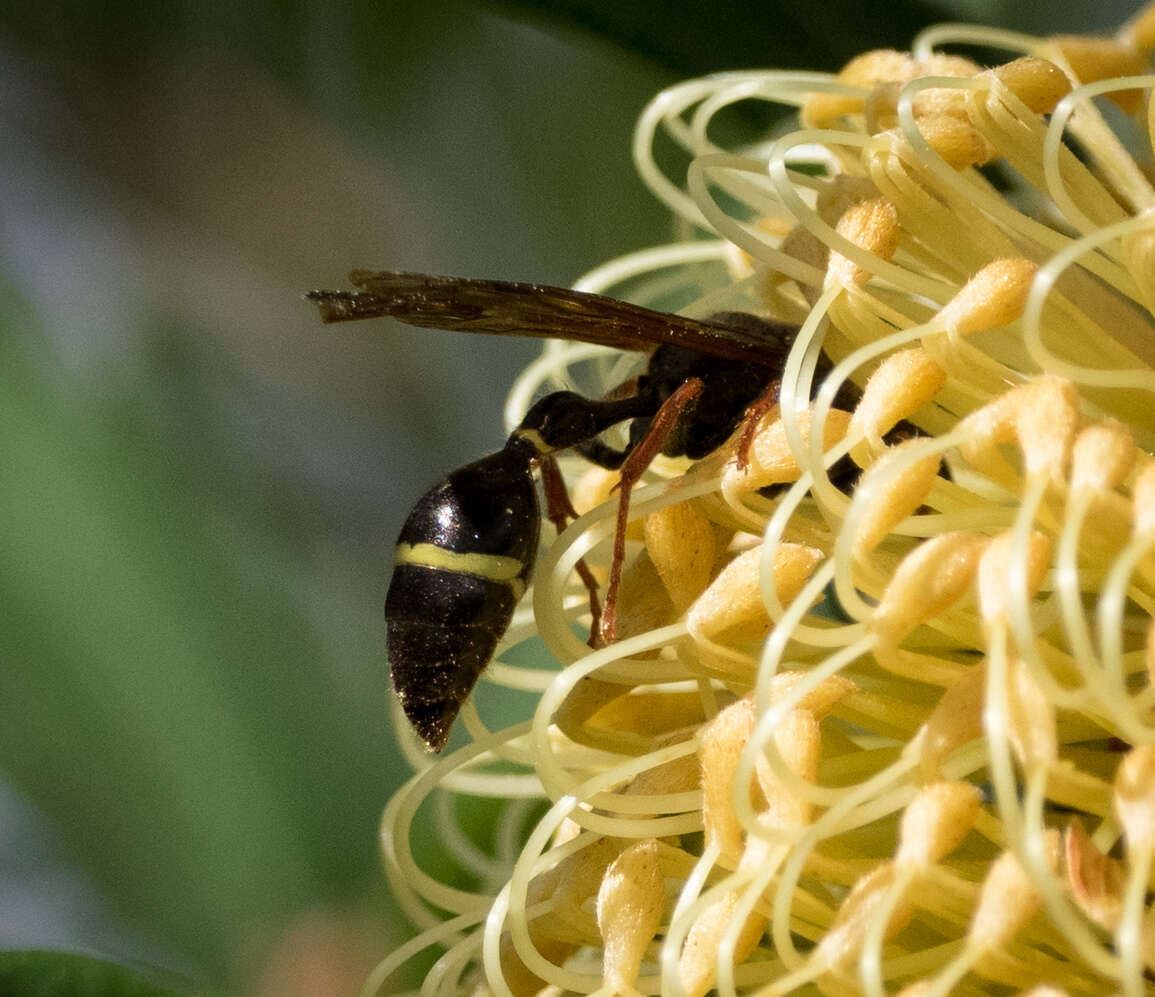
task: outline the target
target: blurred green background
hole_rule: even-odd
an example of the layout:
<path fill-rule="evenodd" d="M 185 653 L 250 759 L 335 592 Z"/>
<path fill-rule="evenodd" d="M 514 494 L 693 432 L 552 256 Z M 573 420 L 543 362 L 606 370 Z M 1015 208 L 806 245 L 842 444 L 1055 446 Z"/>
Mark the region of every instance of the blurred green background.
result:
<path fill-rule="evenodd" d="M 632 174 L 628 146 L 634 118 L 653 92 L 685 75 L 752 65 L 835 67 L 862 47 L 905 44 L 916 27 L 943 18 L 946 5 L 856 2 L 815 5 L 727 2 L 682 11 L 658 2 L 507 4 L 403 2 L 124 3 L 9 4 L 0 14 L 0 590 L 0 948 L 51 946 L 172 967 L 214 991 L 347 994 L 369 960 L 407 935 L 391 910 L 377 863 L 375 824 L 384 800 L 406 774 L 389 732 L 381 605 L 391 544 L 410 503 L 443 472 L 501 444 L 500 405 L 513 374 L 537 349 L 532 344 L 470 341 L 383 323 L 322 329 L 300 294 L 313 286 L 341 286 L 354 265 L 566 283 L 602 259 L 667 238 L 670 223 Z M 996 5 L 970 0 L 949 15 L 1047 32 L 1114 25 L 1133 5 Z"/>

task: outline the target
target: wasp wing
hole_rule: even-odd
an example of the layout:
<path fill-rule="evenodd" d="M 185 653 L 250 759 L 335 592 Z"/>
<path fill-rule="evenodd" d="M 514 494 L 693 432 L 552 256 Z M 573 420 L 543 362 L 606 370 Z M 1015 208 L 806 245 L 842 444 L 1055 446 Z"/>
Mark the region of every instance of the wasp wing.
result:
<path fill-rule="evenodd" d="M 576 340 L 628 350 L 642 350 L 651 345 L 670 344 L 704 354 L 765 364 L 785 356 L 796 327 L 759 319 L 734 325 L 660 312 L 601 295 L 538 284 L 437 276 L 417 273 L 354 270 L 349 279 L 358 291 L 315 290 L 305 296 L 318 306 L 325 323 L 388 316 L 414 326 L 469 332 Z"/>

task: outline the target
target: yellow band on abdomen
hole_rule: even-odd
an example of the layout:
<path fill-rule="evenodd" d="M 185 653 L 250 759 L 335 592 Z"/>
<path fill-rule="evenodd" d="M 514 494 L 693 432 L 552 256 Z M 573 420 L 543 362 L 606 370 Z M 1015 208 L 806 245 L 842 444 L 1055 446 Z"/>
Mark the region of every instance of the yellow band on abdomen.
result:
<path fill-rule="evenodd" d="M 429 543 L 400 543 L 396 549 L 395 563 L 421 566 L 458 573 L 472 574 L 495 582 L 517 582 L 525 567 L 516 558 L 499 555 L 454 552 Z"/>

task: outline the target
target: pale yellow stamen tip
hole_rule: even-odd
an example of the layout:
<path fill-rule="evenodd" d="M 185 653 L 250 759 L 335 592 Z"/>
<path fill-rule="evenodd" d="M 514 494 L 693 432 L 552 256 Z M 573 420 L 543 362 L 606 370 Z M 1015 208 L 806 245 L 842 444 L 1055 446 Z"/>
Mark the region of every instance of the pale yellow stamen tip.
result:
<path fill-rule="evenodd" d="M 1071 486 L 1074 491 L 1089 490 L 1103 492 L 1116 488 L 1130 472 L 1136 458 L 1136 449 L 1133 436 L 1127 426 L 1116 420 L 1109 420 L 1102 423 L 1087 427 L 1078 433 L 1072 448 Z"/>
<path fill-rule="evenodd" d="M 797 709 L 804 710 L 820 719 L 828 714 L 836 703 L 857 688 L 852 680 L 840 674 L 831 676 L 807 692 L 794 703 Z M 805 671 L 780 671 L 772 677 L 770 684 L 770 703 L 778 703 L 806 678 Z"/>
<path fill-rule="evenodd" d="M 923 348 L 917 347 L 895 353 L 886 358 L 868 380 L 862 399 L 856 407 L 851 422 L 851 427 L 876 443 L 901 419 L 908 417 L 933 400 L 946 382 L 946 374 Z"/>
<path fill-rule="evenodd" d="M 1013 533 L 1004 533 L 991 541 L 979 563 L 979 603 L 982 616 L 989 624 L 997 623 L 1006 617 L 1013 594 L 1010 590 L 1010 582 L 1013 576 L 1022 578 L 1025 591 L 1018 593 L 1019 597 L 1030 599 L 1042 583 L 1051 559 L 1052 543 L 1046 535 L 1036 531 L 1028 535 L 1024 558 L 1020 559 Z M 1016 567 L 1022 569 L 1021 576 L 1015 572 Z"/>
<path fill-rule="evenodd" d="M 836 229 L 839 234 L 869 254 L 881 260 L 890 260 L 898 246 L 899 236 L 898 214 L 894 206 L 886 200 L 876 199 L 859 203 L 847 210 L 839 220 Z M 831 253 L 826 278 L 827 287 L 832 283 L 846 286 L 863 287 L 871 277 L 871 272 L 836 251 Z"/>
<path fill-rule="evenodd" d="M 896 875 L 896 865 L 888 860 L 860 878 L 840 906 L 834 923 L 822 938 L 812 957 L 818 965 L 837 971 L 845 970 L 858 958 L 866 937 L 886 900 Z M 883 933 L 885 941 L 891 939 L 909 922 L 916 908 L 908 899 L 901 899 L 894 909 Z"/>
<path fill-rule="evenodd" d="M 946 690 L 926 721 L 903 753 L 917 758 L 921 776 L 925 780 L 939 778 L 942 763 L 959 747 L 981 736 L 986 670 L 983 665 L 975 665 L 966 670 L 954 684 Z"/>
<path fill-rule="evenodd" d="M 1055 478 L 1062 474 L 1079 422 L 1078 396 L 1074 385 L 1062 378 L 1052 375 L 1044 375 L 1031 382 L 1016 387 L 970 415 L 960 423 L 966 437 L 958 448 L 964 459 L 973 466 L 997 474 L 998 459 L 997 446 L 1017 440 L 1029 474 L 1043 474 Z"/>
<path fill-rule="evenodd" d="M 918 132 L 926 143 L 953 170 L 960 170 L 987 162 L 994 156 L 994 150 L 975 126 L 951 114 L 935 114 L 917 120 Z M 901 129 L 894 128 L 886 134 L 894 154 L 910 161 L 920 158 Z"/>
<path fill-rule="evenodd" d="M 644 531 L 647 550 L 675 608 L 681 613 L 704 591 L 709 582 L 715 558 L 715 539 L 713 529 L 708 519 L 690 502 L 682 502 L 661 509 L 644 518 Z"/>
<path fill-rule="evenodd" d="M 931 619 L 948 609 L 969 589 L 989 540 L 980 534 L 958 532 L 941 535 L 923 543 L 905 558 L 894 575 L 872 617 L 870 627 L 888 644 L 895 645 L 924 620 Z"/>
<path fill-rule="evenodd" d="M 1054 709 L 1042 688 L 1026 664 L 1018 659 L 1008 661 L 1007 679 L 1008 734 L 1017 759 L 1026 767 L 1050 765 L 1057 759 L 1058 749 Z"/>
<path fill-rule="evenodd" d="M 935 783 L 923 789 L 907 807 L 901 820 L 900 844 L 895 856 L 896 863 L 923 866 L 936 863 L 958 847 L 976 820 L 983 796 L 978 788 L 964 781 Z"/>
<path fill-rule="evenodd" d="M 660 926 L 664 893 L 664 880 L 658 859 L 658 843 L 656 839 L 644 839 L 626 849 L 608 866 L 597 896 L 596 913 L 598 926 L 603 940 L 603 960 L 605 980 L 621 995 L 634 986 L 647 947 Z"/>
<path fill-rule="evenodd" d="M 873 50 L 856 57 L 844 66 L 837 76 L 839 82 L 871 89 L 878 84 L 897 80 L 904 81 L 914 78 L 917 72 L 917 63 L 908 53 L 892 50 Z M 808 98 L 802 110 L 801 117 L 804 124 L 812 126 L 839 116 L 860 112 L 863 106 L 863 98 L 833 93 L 815 93 Z"/>
<path fill-rule="evenodd" d="M 980 131 L 968 122 L 950 113 L 940 113 L 917 120 L 919 131 L 926 142 L 951 168 L 957 171 L 989 161 L 994 155 L 993 148 Z"/>
<path fill-rule="evenodd" d="M 845 174 L 835 176 L 819 190 L 816 200 L 815 210 L 823 222 L 835 227 L 847 211 L 864 201 L 878 198 L 878 190 L 869 178 Z M 792 229 L 782 242 L 782 252 L 821 271 L 825 271 L 830 254 L 827 245 L 802 223 Z M 818 290 L 807 285 L 801 288 L 812 304 L 818 295 Z"/>
<path fill-rule="evenodd" d="M 853 546 L 854 557 L 861 560 L 890 534 L 893 529 L 920 506 L 934 484 L 942 461 L 936 454 L 911 461 L 907 454 L 909 447 L 921 445 L 921 441 L 911 440 L 898 445 L 867 471 L 856 493 L 856 504 L 862 496 L 869 496 L 867 508 L 859 523 Z M 894 473 L 897 464 L 901 469 Z M 881 480 L 880 486 L 873 484 Z"/>
<path fill-rule="evenodd" d="M 1035 57 L 1023 57 L 988 71 L 996 77 L 1024 103 L 1030 111 L 1040 114 L 1050 114 L 1055 107 L 1071 90 L 1071 84 L 1065 73 L 1051 61 Z"/>
<path fill-rule="evenodd" d="M 1016 431 L 1023 453 L 1028 474 L 1046 474 L 1056 478 L 1061 474 L 1073 443 L 1079 421 L 1078 398 L 1074 385 L 1062 378 L 1051 376 L 1045 376 L 1032 383 L 1016 415 Z"/>
<path fill-rule="evenodd" d="M 795 457 L 781 421 L 775 414 L 772 421 L 762 424 L 750 448 L 747 466 L 740 470 L 735 462 L 728 465 L 723 476 L 723 491 L 746 492 L 772 485 L 795 482 L 803 473 Z M 822 448 L 824 452 L 830 449 L 844 437 L 851 422 L 851 414 L 835 409 L 829 412 L 822 426 L 823 435 Z M 798 415 L 797 422 L 804 449 L 810 446 L 811 413 L 807 411 Z"/>
<path fill-rule="evenodd" d="M 746 698 L 733 703 L 718 713 L 701 732 L 699 746 L 703 799 L 703 819 L 706 842 L 717 846 L 723 854 L 737 858 L 742 851 L 743 830 L 732 804 L 736 772 L 741 754 L 752 733 L 755 723 L 752 700 Z"/>
<path fill-rule="evenodd" d="M 1050 40 L 1068 64 L 1080 83 L 1089 83 L 1111 78 L 1140 75 L 1147 71 L 1144 56 L 1138 51 L 1113 39 L 1087 36 L 1056 36 Z M 1140 111 L 1143 101 L 1143 90 L 1121 90 L 1106 95 L 1126 113 L 1131 114 Z"/>
<path fill-rule="evenodd" d="M 964 335 L 985 329 L 1000 327 L 1016 320 L 1021 315 L 1038 266 L 1029 260 L 1020 258 L 1007 258 L 994 261 L 977 272 L 939 313 L 934 321 L 953 334 Z"/>
<path fill-rule="evenodd" d="M 763 601 L 761 583 L 762 547 L 758 546 L 742 553 L 725 567 L 689 610 L 688 625 L 691 633 L 712 638 L 725 632 L 730 640 L 756 639 L 764 636 L 769 630 L 771 623 Z M 774 550 L 774 578 L 775 592 L 780 603 L 787 604 L 794 599 L 824 554 L 816 548 L 790 543 L 781 543 Z"/>
<path fill-rule="evenodd" d="M 775 746 L 786 768 L 803 780 L 812 783 L 817 780 L 821 751 L 821 732 L 818 718 L 807 709 L 795 709 L 786 714 L 774 729 Z M 813 804 L 796 794 L 789 784 L 781 779 L 764 754 L 757 759 L 756 773 L 761 790 L 766 801 L 766 808 L 759 816 L 759 823 L 766 828 L 789 829 L 802 827 L 809 823 L 812 817 Z M 751 842 L 760 838 L 748 836 L 743 862 L 751 861 Z M 761 847 L 755 846 L 755 854 Z"/>
<path fill-rule="evenodd" d="M 737 893 L 728 893 L 701 913 L 691 928 L 679 961 L 679 976 L 687 997 L 703 997 L 714 985 L 719 946 L 733 919 L 738 900 Z M 753 951 L 765 928 L 766 917 L 754 912 L 747 919 L 739 933 L 733 952 L 734 964 L 741 964 Z"/>
<path fill-rule="evenodd" d="M 991 866 L 982 886 L 979 902 L 971 922 L 968 945 L 980 951 L 989 951 L 1005 944 L 1041 908 L 1041 900 L 1031 881 L 1012 852 L 1004 852 Z M 1057 868 L 1060 854 L 1059 833 L 1052 829 L 1044 832 L 1044 853 L 1047 863 L 1052 869 Z"/>

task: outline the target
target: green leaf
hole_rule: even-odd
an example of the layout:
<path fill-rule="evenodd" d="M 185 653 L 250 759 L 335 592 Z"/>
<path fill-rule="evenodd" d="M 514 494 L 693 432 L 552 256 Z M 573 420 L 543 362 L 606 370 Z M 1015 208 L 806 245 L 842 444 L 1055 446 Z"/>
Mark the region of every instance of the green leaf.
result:
<path fill-rule="evenodd" d="M 172 997 L 180 991 L 161 986 L 122 966 L 89 957 L 68 953 L 32 950 L 24 951 L 0 952 L 0 992 L 7 997 Z"/>

